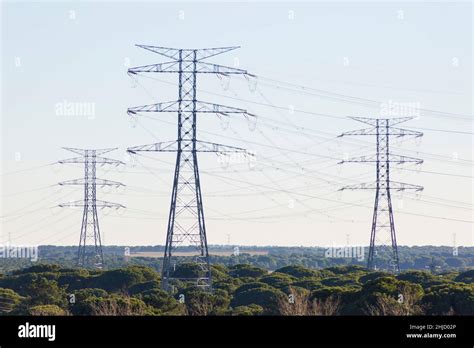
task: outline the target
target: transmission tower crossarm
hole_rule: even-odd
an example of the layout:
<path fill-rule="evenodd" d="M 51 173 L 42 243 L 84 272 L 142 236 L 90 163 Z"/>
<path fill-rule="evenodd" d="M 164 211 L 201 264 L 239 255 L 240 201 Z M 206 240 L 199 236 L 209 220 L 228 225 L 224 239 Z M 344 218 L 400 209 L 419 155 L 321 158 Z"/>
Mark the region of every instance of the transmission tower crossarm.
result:
<path fill-rule="evenodd" d="M 134 154 L 138 152 L 175 152 L 180 150 L 181 152 L 193 152 L 194 150 L 191 143 L 187 143 L 180 149 L 178 147 L 178 141 L 172 141 L 168 142 L 161 142 L 150 144 L 131 147 L 127 148 L 127 152 Z M 254 156 L 253 153 L 243 148 L 231 146 L 210 142 L 195 140 L 196 145 L 195 150 L 197 152 L 209 152 L 222 153 L 234 153 L 238 152 L 243 153 L 250 156 Z"/>
<path fill-rule="evenodd" d="M 387 162 L 395 163 L 397 164 L 410 163 L 421 164 L 425 161 L 422 159 L 413 157 L 402 155 L 395 154 L 389 153 Z"/>
<path fill-rule="evenodd" d="M 414 185 L 406 183 L 391 181 L 387 182 L 389 183 L 384 183 L 384 189 L 392 189 L 396 191 L 412 190 L 417 191 L 422 191 L 423 187 L 418 185 Z M 339 189 L 339 191 L 348 190 L 374 190 L 381 189 L 381 186 L 376 183 L 373 182 L 369 183 L 363 183 L 355 185 L 348 185 L 343 187 Z"/>
<path fill-rule="evenodd" d="M 419 191 L 423 191 L 424 187 L 419 185 L 415 185 L 407 183 L 393 181 L 389 181 L 389 188 L 398 191 L 410 190 Z"/>
<path fill-rule="evenodd" d="M 424 160 L 417 158 L 408 156 L 400 155 L 390 153 L 385 155 L 388 157 L 383 162 L 390 163 L 401 164 L 405 163 L 409 163 L 422 164 Z M 361 156 L 355 157 L 340 161 L 339 164 L 346 163 L 362 163 L 366 162 L 370 163 L 371 162 L 375 163 L 381 161 L 377 154 L 366 156 Z"/>
<path fill-rule="evenodd" d="M 244 109 L 237 108 L 213 103 L 199 101 L 187 100 L 180 100 L 182 101 L 177 101 L 158 103 L 128 108 L 127 113 L 130 115 L 134 115 L 138 113 L 147 112 L 168 112 L 173 113 L 180 112 L 189 105 L 193 105 L 194 109 L 193 112 L 200 113 L 214 113 L 222 115 L 235 114 L 243 114 L 252 117 L 257 117 L 254 115 L 249 113 Z"/>
<path fill-rule="evenodd" d="M 211 142 L 201 141 L 196 141 L 196 151 L 199 152 L 213 152 L 221 154 L 228 153 L 243 153 L 246 155 L 251 156 L 255 156 L 255 154 L 243 148 L 225 145 Z"/>
<path fill-rule="evenodd" d="M 196 59 L 200 60 L 208 58 L 224 53 L 234 50 L 239 48 L 239 46 L 225 47 L 216 48 L 194 49 L 180 49 L 165 47 L 156 46 L 144 45 L 137 44 L 136 46 L 150 51 L 175 60 L 183 59 L 184 60 L 193 58 L 195 51 L 196 53 Z"/>
<path fill-rule="evenodd" d="M 96 164 L 101 164 L 99 165 L 106 164 L 112 164 L 117 166 L 120 165 L 125 165 L 125 163 L 121 161 L 109 158 L 101 157 L 94 157 L 94 160 Z M 72 158 L 60 160 L 56 163 L 65 164 L 78 163 L 82 163 L 91 162 L 90 157 L 87 161 L 85 157 L 74 157 L 76 158 Z"/>
<path fill-rule="evenodd" d="M 130 74 L 135 75 L 139 73 L 197 73 L 227 75 L 250 75 L 246 70 L 215 64 L 205 62 L 181 61 L 181 65 L 179 61 L 173 61 L 171 62 L 166 62 L 147 65 L 129 68 L 127 72 Z"/>
<path fill-rule="evenodd" d="M 84 205 L 84 201 L 82 200 L 76 200 L 78 201 L 74 201 L 62 203 L 58 204 L 59 207 L 83 207 Z"/>
<path fill-rule="evenodd" d="M 125 208 L 125 206 L 121 204 L 105 201 L 99 200 L 95 200 L 94 205 L 95 207 L 100 208 L 117 208 L 115 209 L 121 208 Z M 67 202 L 59 204 L 58 206 L 61 207 L 82 207 L 90 205 L 88 204 L 90 203 L 80 200 L 77 201 Z"/>
<path fill-rule="evenodd" d="M 178 145 L 177 141 L 170 141 L 166 142 L 160 142 L 151 144 L 141 145 L 131 147 L 127 148 L 127 152 L 130 153 L 134 154 L 137 152 L 174 152 L 178 151 Z"/>
<path fill-rule="evenodd" d="M 387 128 L 380 126 L 378 133 L 377 132 L 377 127 L 368 128 L 350 131 L 345 132 L 340 134 L 339 137 L 347 136 L 352 135 L 358 135 L 362 136 L 367 135 L 373 135 L 382 134 L 396 136 L 396 137 L 409 136 L 419 137 L 424 136 L 422 132 L 415 131 L 407 129 L 398 128 L 392 127 Z"/>
<path fill-rule="evenodd" d="M 249 75 L 250 76 L 246 70 L 235 68 L 230 67 L 216 64 L 204 62 L 198 62 L 196 65 L 197 71 L 195 72 L 200 73 L 212 73 L 224 75 L 235 74 Z"/>
<path fill-rule="evenodd" d="M 370 127 L 372 128 L 368 128 L 350 131 L 345 132 L 341 133 L 338 137 L 341 137 L 351 135 L 376 135 L 376 127 Z"/>
<path fill-rule="evenodd" d="M 377 189 L 378 187 L 376 183 L 360 183 L 362 184 L 350 185 L 344 186 L 339 189 L 339 191 L 350 190 L 366 190 Z"/>
<path fill-rule="evenodd" d="M 399 137 L 403 136 L 407 136 L 422 137 L 423 135 L 423 133 L 418 131 L 414 131 L 409 129 L 405 129 L 393 127 L 390 127 L 389 129 L 389 133 L 387 134 Z"/>
<path fill-rule="evenodd" d="M 120 182 L 103 179 L 96 178 L 94 179 L 90 178 L 86 180 L 85 178 L 81 178 L 79 179 L 75 179 L 61 182 L 57 183 L 62 186 L 67 185 L 78 185 L 91 184 L 95 183 L 98 186 L 114 186 L 116 187 L 125 186 L 124 184 Z"/>
<path fill-rule="evenodd" d="M 99 208 L 113 208 L 117 209 L 122 208 L 126 208 L 124 205 L 117 203 L 105 201 L 100 200 L 96 200 L 95 205 Z"/>
<path fill-rule="evenodd" d="M 388 126 L 391 127 L 397 124 L 399 124 L 413 119 L 416 117 L 407 116 L 409 117 L 388 118 L 375 118 L 357 117 L 354 116 L 349 118 L 372 126 L 376 126 L 380 121 L 384 121 L 388 122 Z"/>
<path fill-rule="evenodd" d="M 180 105 L 179 101 L 171 101 L 167 102 L 164 102 L 139 106 L 128 108 L 127 111 L 128 114 L 131 115 L 141 112 L 169 112 L 174 113 L 179 111 L 179 105 Z"/>
<path fill-rule="evenodd" d="M 128 69 L 127 72 L 129 74 L 136 75 L 134 74 L 143 73 L 153 72 L 158 73 L 174 73 L 180 70 L 180 65 L 178 61 L 173 61 L 171 62 L 166 62 L 147 65 L 134 67 Z"/>
<path fill-rule="evenodd" d="M 75 148 L 63 147 L 63 149 L 76 153 L 82 156 L 83 156 L 88 152 L 92 152 L 92 150 L 95 154 L 96 155 L 101 155 L 118 149 L 116 148 L 96 149 L 81 149 Z"/>

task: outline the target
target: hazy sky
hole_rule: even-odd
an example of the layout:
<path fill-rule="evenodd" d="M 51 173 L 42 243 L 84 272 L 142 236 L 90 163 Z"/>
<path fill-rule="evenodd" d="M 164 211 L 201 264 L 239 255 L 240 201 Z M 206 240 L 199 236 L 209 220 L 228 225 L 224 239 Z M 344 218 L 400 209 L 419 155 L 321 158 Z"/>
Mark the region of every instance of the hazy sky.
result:
<path fill-rule="evenodd" d="M 256 125 L 237 115 L 227 123 L 214 115 L 199 115 L 198 130 L 199 139 L 248 148 L 258 153 L 255 169 L 244 163 L 233 163 L 225 168 L 214 154 L 201 154 L 199 159 L 209 244 L 278 245 L 326 245 L 347 243 L 366 245 L 369 240 L 374 191 L 337 191 L 343 185 L 374 181 L 375 167 L 365 164 L 337 164 L 338 159 L 375 153 L 374 137 L 335 138 L 339 133 L 366 127 L 345 116 L 380 117 L 387 103 L 410 103 L 418 107 L 419 118 L 399 126 L 425 132 L 421 141 L 394 141 L 392 152 L 425 159 L 421 167 L 406 165 L 392 172 L 392 180 L 425 186 L 422 195 L 392 193 L 399 245 L 453 245 L 454 232 L 457 245 L 473 245 L 472 173 L 472 3 L 388 2 L 252 2 L 230 3 L 204 2 L 130 2 L 69 2 L 2 2 L 2 112 L 2 242 L 76 245 L 79 238 L 81 209 L 53 208 L 62 202 L 82 199 L 82 189 L 58 188 L 54 183 L 82 177 L 81 165 L 48 165 L 60 159 L 76 156 L 60 147 L 96 148 L 119 147 L 110 157 L 126 160 L 125 149 L 130 146 L 176 139 L 176 114 L 149 114 L 134 125 L 125 112 L 128 107 L 177 99 L 177 75 L 149 73 L 135 84 L 126 73 L 128 67 L 164 62 L 169 59 L 136 47 L 135 43 L 188 49 L 240 45 L 240 49 L 212 58 L 208 62 L 239 67 L 259 76 L 254 92 L 243 76 L 220 80 L 214 75 L 198 76 L 198 99 L 243 108 L 259 116 Z M 99 167 L 98 177 L 121 181 L 128 186 L 124 192 L 101 190 L 97 198 L 127 205 L 123 213 L 99 211 L 105 243 L 125 245 L 164 244 L 174 165 L 174 154 L 151 153 L 121 171 Z M 90 107 L 94 114 L 64 115 L 57 111 L 65 104 Z"/>

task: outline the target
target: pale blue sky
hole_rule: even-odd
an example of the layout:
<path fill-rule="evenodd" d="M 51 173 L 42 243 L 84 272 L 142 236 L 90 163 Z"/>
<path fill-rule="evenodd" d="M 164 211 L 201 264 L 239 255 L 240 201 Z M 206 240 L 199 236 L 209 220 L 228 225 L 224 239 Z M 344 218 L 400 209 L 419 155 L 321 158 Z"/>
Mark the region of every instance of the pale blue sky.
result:
<path fill-rule="evenodd" d="M 124 160 L 124 149 L 129 146 L 175 139 L 176 115 L 156 115 L 157 121 L 145 119 L 134 129 L 126 116 L 126 107 L 177 99 L 176 76 L 148 75 L 166 83 L 138 77 L 140 85 L 134 88 L 126 72 L 128 62 L 133 66 L 164 62 L 168 59 L 133 46 L 137 44 L 190 48 L 240 45 L 241 49 L 208 60 L 233 67 L 237 59 L 240 67 L 254 74 L 336 93 L 385 102 L 418 102 L 421 108 L 459 114 L 472 119 L 472 5 L 468 2 L 457 3 L 293 2 L 194 3 L 148 2 L 71 3 L 61 2 L 2 2 L 2 174 L 24 169 L 75 156 L 60 149 L 64 146 L 84 148 L 120 147 L 109 156 Z M 340 184 L 374 180 L 374 167 L 354 164 L 334 165 L 338 161 L 325 159 L 374 153 L 373 138 L 333 140 L 338 133 L 364 127 L 356 122 L 268 108 L 254 103 L 264 103 L 338 116 L 378 117 L 381 109 L 318 96 L 275 88 L 260 78 L 256 92 L 249 91 L 245 78 L 232 78 L 226 91 L 215 76 L 199 76 L 199 88 L 219 95 L 198 92 L 199 99 L 247 109 L 261 117 L 254 132 L 237 116 L 226 131 L 217 117 L 208 115 L 200 118 L 198 132 L 201 139 L 257 150 L 259 167 L 252 171 L 240 163 L 223 170 L 213 155 L 201 155 L 200 164 L 209 244 L 226 244 L 229 234 L 232 243 L 251 245 L 321 245 L 345 243 L 348 233 L 352 243 L 366 244 L 369 238 L 373 192 L 336 192 Z M 419 147 L 413 140 L 397 146 L 395 152 L 424 158 L 423 171 L 457 174 L 461 177 L 406 171 L 394 171 L 394 180 L 426 186 L 422 198 L 442 205 L 409 199 L 407 195 L 394 201 L 398 241 L 402 245 L 425 244 L 452 245 L 454 231 L 458 245 L 473 245 L 472 224 L 414 216 L 409 213 L 472 221 L 472 177 L 472 154 L 472 135 L 424 130 L 425 135 Z M 76 244 L 79 236 L 80 212 L 48 209 L 61 201 L 81 199 L 81 191 L 65 189 L 59 193 L 45 186 L 82 176 L 81 167 L 67 166 L 58 172 L 56 166 L 2 176 L 3 238 L 9 234 L 13 242 Z M 100 198 L 122 203 L 130 208 L 121 216 L 112 214 L 101 219 L 106 244 L 164 244 L 174 157 L 157 153 L 139 161 L 154 171 L 154 175 L 142 167 L 128 168 L 122 173 L 98 173 L 99 177 L 122 181 L 131 187 L 124 194 L 104 193 Z M 402 126 L 472 132 L 472 121 L 422 111 L 420 118 Z M 95 117 L 55 115 L 55 106 L 65 100 L 76 103 L 94 103 Z M 313 173 L 293 178 L 300 166 Z M 359 202 L 363 207 L 336 207 L 345 202 Z M 305 216 L 311 209 L 331 212 L 331 217 L 316 213 Z M 51 231 L 51 211 L 57 224 Z M 311 129 L 304 136 L 296 127 Z M 259 185 L 248 190 L 235 187 Z M 307 200 L 303 193 L 319 197 Z M 294 152 L 307 147 L 307 154 Z M 295 200 L 295 208 L 289 208 L 290 200 Z M 469 161 L 453 161 L 455 156 Z"/>

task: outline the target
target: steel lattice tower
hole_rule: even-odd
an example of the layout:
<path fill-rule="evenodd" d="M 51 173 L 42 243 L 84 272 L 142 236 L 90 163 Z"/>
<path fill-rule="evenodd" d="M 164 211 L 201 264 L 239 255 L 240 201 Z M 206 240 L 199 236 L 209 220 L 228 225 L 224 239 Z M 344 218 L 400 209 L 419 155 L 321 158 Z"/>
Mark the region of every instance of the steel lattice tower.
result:
<path fill-rule="evenodd" d="M 407 136 L 422 137 L 422 133 L 406 129 L 396 128 L 392 126 L 413 119 L 413 117 L 406 117 L 385 119 L 350 117 L 355 120 L 370 125 L 370 128 L 346 132 L 339 136 L 356 135 L 376 135 L 376 154 L 345 160 L 341 162 L 376 163 L 376 183 L 371 183 L 344 187 L 340 190 L 351 189 L 368 189 L 375 190 L 375 199 L 370 240 L 370 244 L 367 267 L 371 269 L 384 269 L 396 273 L 400 272 L 398 251 L 393 213 L 391 194 L 391 190 L 400 191 L 411 190 L 422 191 L 424 187 L 393 181 L 391 180 L 390 173 L 391 164 L 398 164 L 409 163 L 422 164 L 423 160 L 416 158 L 390 153 L 390 137 L 403 137 Z"/>
<path fill-rule="evenodd" d="M 197 49 L 182 49 L 137 45 L 138 46 L 171 59 L 173 61 L 162 63 L 132 68 L 128 69 L 128 74 L 149 73 L 178 73 L 178 100 L 129 108 L 127 113 L 133 117 L 142 112 L 166 112 L 177 113 L 178 119 L 177 140 L 173 141 L 132 147 L 128 148 L 129 153 L 135 154 L 141 151 L 176 152 L 176 163 L 171 198 L 162 273 L 162 288 L 172 292 L 174 279 L 193 280 L 197 286 L 210 289 L 212 284 L 203 205 L 197 154 L 199 152 L 213 152 L 219 154 L 234 152 L 241 152 L 251 156 L 245 149 L 197 140 L 197 113 L 214 113 L 220 116 L 228 117 L 232 114 L 242 114 L 247 117 L 256 117 L 245 110 L 196 100 L 197 88 L 197 75 L 202 73 L 225 75 L 235 74 L 250 75 L 244 70 L 207 63 L 202 60 L 233 50 L 239 47 L 232 47 Z M 192 246 L 196 254 L 194 261 L 199 267 L 199 275 L 195 278 L 180 278 L 174 275 L 175 266 L 178 262 L 183 261 L 174 256 L 176 249 L 187 244 Z"/>
<path fill-rule="evenodd" d="M 120 161 L 99 156 L 116 149 L 85 149 L 63 148 L 82 156 L 58 161 L 58 163 L 84 163 L 84 178 L 65 181 L 58 184 L 61 185 L 80 185 L 84 186 L 84 199 L 81 201 L 76 201 L 60 204 L 59 207 L 83 207 L 83 213 L 78 253 L 77 265 L 82 266 L 93 266 L 97 268 L 102 268 L 104 262 L 102 248 L 100 229 L 97 211 L 97 207 L 102 208 L 125 208 L 120 204 L 97 200 L 97 186 L 124 186 L 122 183 L 98 178 L 96 176 L 96 168 L 97 164 L 125 165 Z"/>

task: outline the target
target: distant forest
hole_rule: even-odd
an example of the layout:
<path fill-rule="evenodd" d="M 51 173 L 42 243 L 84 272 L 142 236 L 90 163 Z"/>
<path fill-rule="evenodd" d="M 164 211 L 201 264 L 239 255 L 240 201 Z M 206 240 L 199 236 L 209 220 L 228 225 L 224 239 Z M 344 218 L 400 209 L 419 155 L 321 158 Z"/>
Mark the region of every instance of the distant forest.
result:
<path fill-rule="evenodd" d="M 356 258 L 337 258 L 325 257 L 325 248 L 311 247 L 275 247 L 271 246 L 265 247 L 248 246 L 210 245 L 209 250 L 211 264 L 221 264 L 228 267 L 239 264 L 247 264 L 273 271 L 286 266 L 301 266 L 311 269 L 323 269 L 329 267 L 351 265 L 365 266 L 367 254 L 361 261 Z M 474 247 L 458 247 L 455 254 L 452 247 L 442 246 L 419 246 L 413 247 L 399 246 L 400 267 L 401 271 L 412 270 L 423 270 L 435 273 L 454 271 L 464 271 L 474 268 Z M 161 271 L 161 257 L 164 250 L 164 246 L 104 246 L 103 249 L 105 262 L 104 269 L 113 269 L 130 265 L 141 265 L 150 267 L 157 271 Z M 76 263 L 77 251 L 77 246 L 39 246 L 39 259 L 36 263 L 46 263 L 59 264 L 65 267 L 74 267 Z M 6 273 L 15 270 L 35 265 L 35 263 L 25 259 L 0 259 L 0 272 Z M 156 253 L 155 257 L 142 257 L 140 253 Z M 186 247 L 180 247 L 180 251 L 186 251 Z"/>

